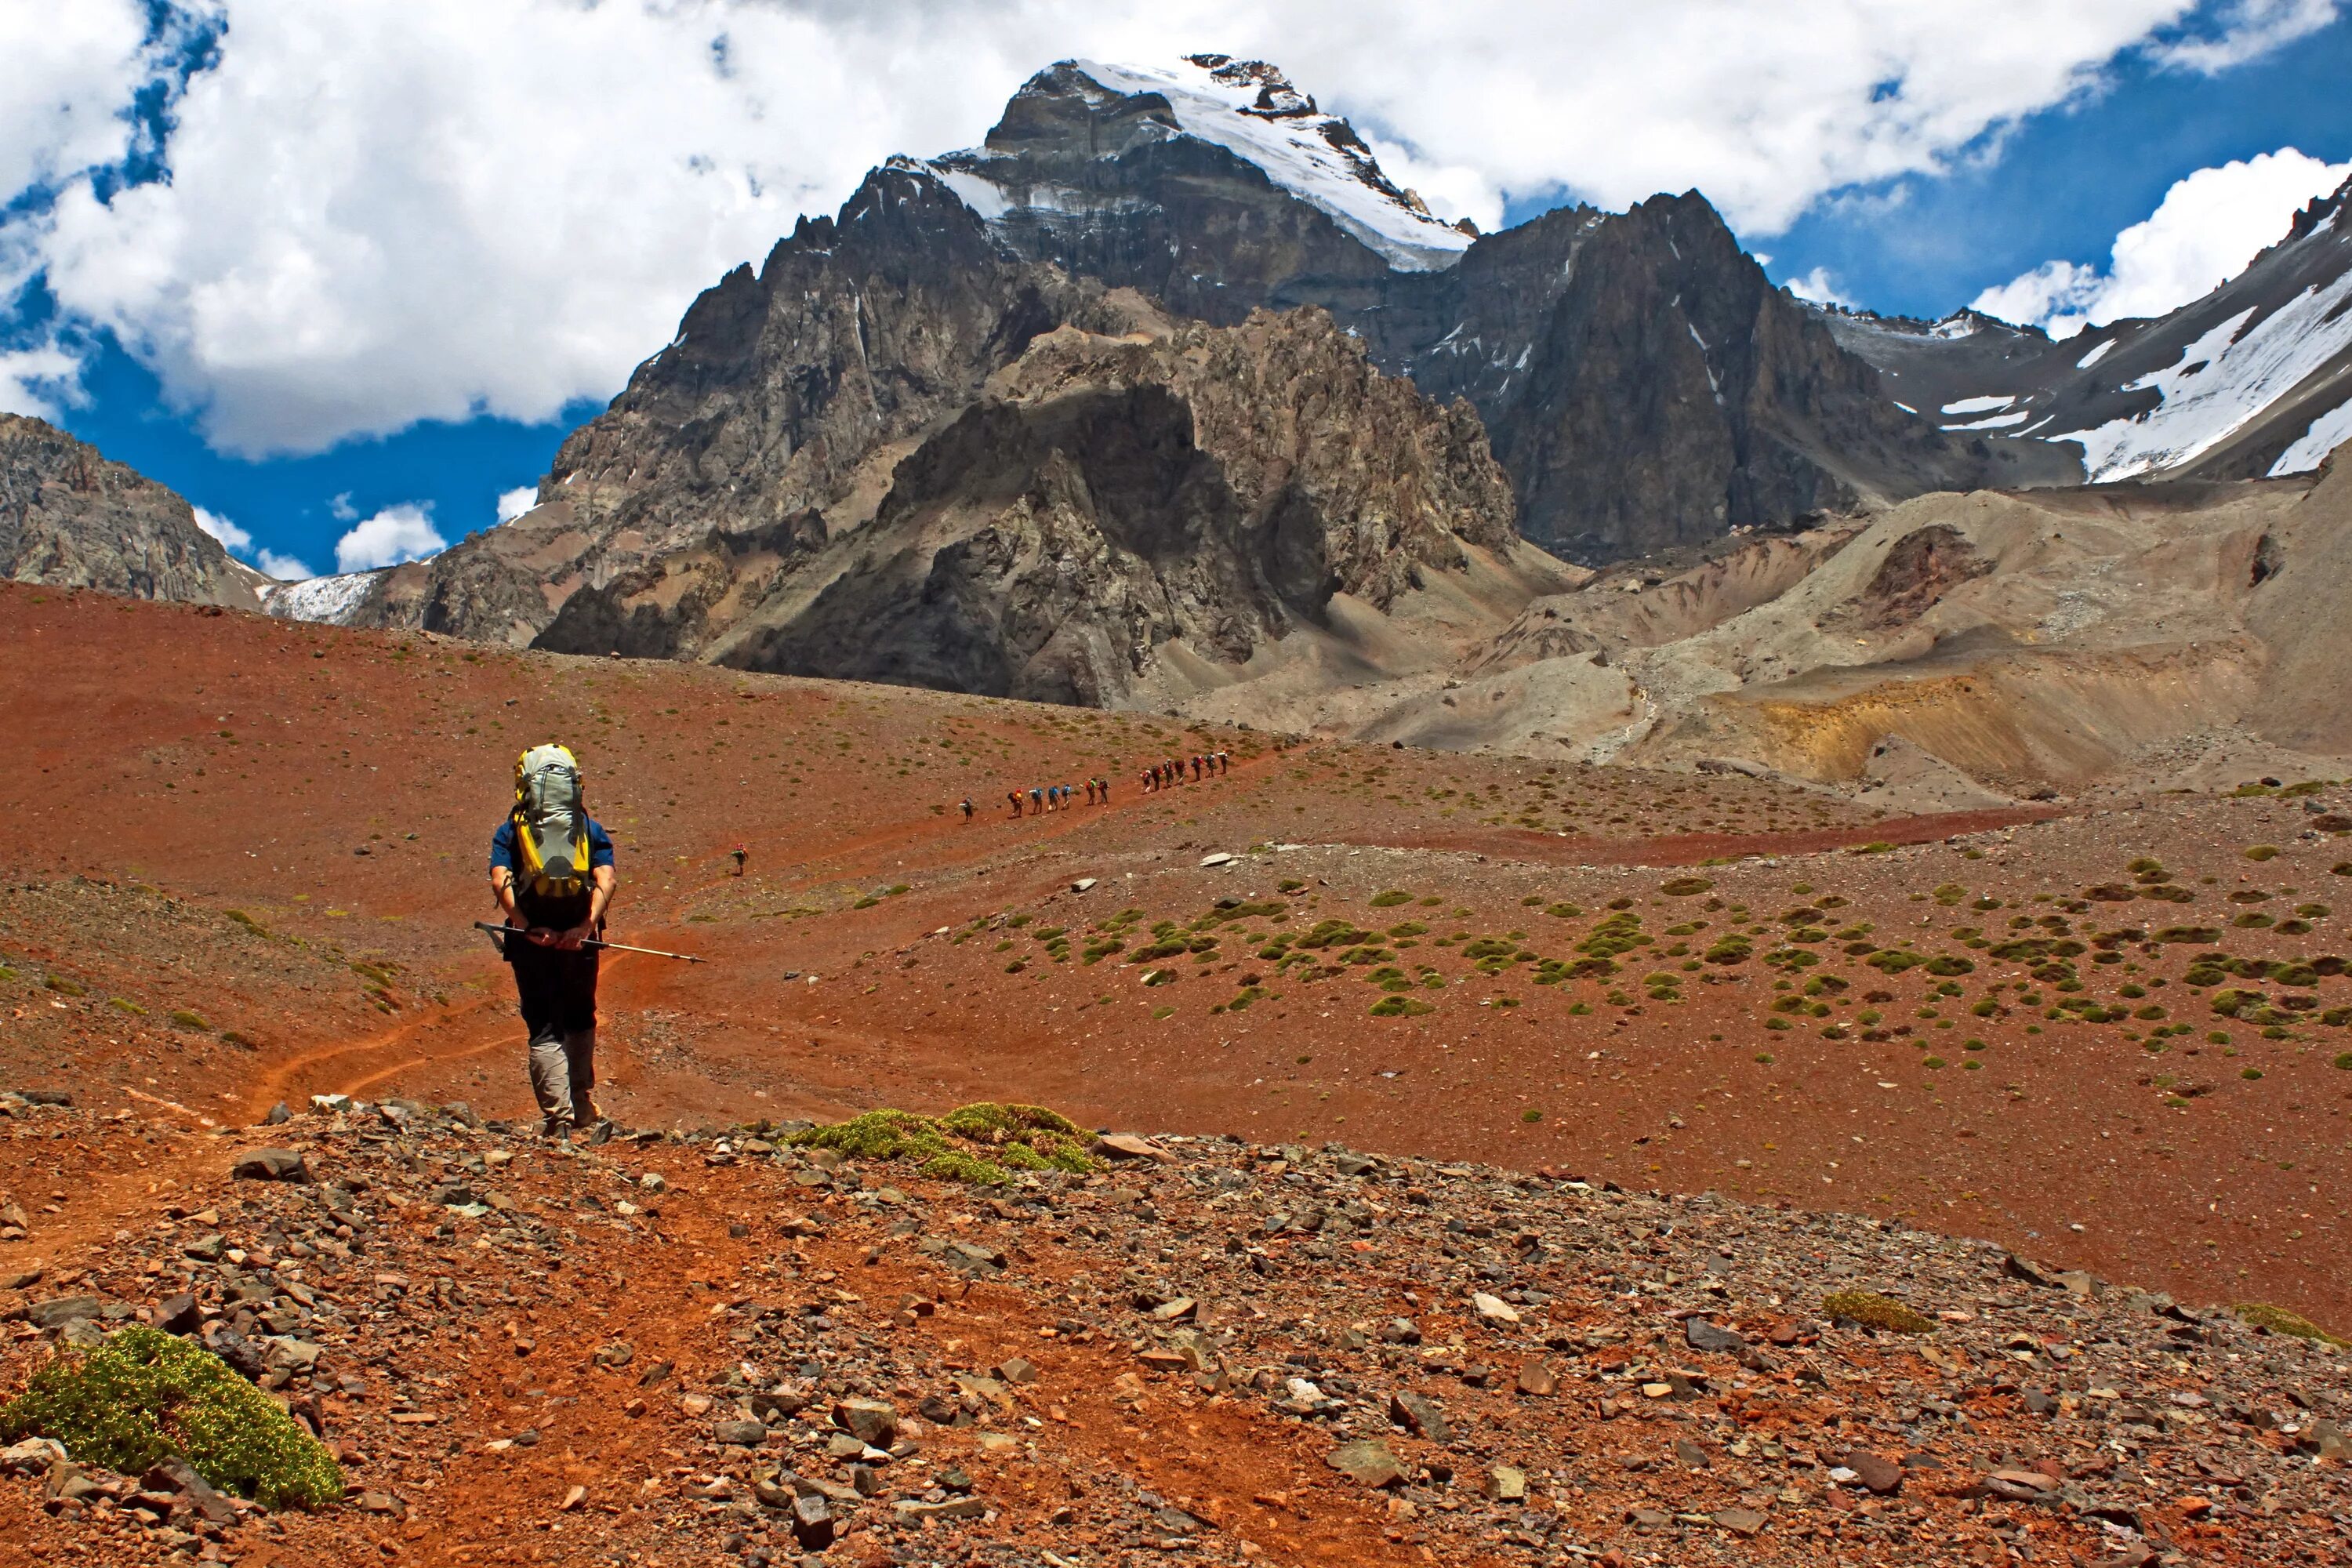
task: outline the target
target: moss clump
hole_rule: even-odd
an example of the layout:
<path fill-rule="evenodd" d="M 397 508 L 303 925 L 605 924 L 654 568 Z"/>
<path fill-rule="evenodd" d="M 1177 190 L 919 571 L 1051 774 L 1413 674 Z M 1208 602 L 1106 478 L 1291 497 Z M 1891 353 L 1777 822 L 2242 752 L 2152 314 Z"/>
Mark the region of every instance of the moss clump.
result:
<path fill-rule="evenodd" d="M 2291 1310 L 2268 1303 L 2242 1303 L 2234 1309 L 2238 1315 L 2249 1323 L 2273 1332 L 2352 1349 L 2352 1342 L 2327 1331 Z"/>
<path fill-rule="evenodd" d="M 133 1476 L 168 1458 L 182 1458 L 210 1484 L 271 1507 L 321 1508 L 341 1500 L 344 1478 L 332 1457 L 293 1417 L 210 1352 L 188 1341 L 145 1327 L 129 1327 L 83 1355 L 61 1355 L 35 1373 L 24 1394 L 0 1410 L 0 1442 L 38 1436 L 62 1442 L 75 1460 Z"/>
<path fill-rule="evenodd" d="M 1087 1173 L 1095 1167 L 1081 1147 L 1082 1130 L 1060 1114 L 1038 1106 L 976 1102 L 936 1119 L 889 1108 L 870 1111 L 845 1122 L 799 1132 L 788 1141 L 795 1146 L 832 1149 L 855 1157 L 913 1163 L 928 1177 L 982 1185 L 1001 1184 L 1013 1170 Z"/>
<path fill-rule="evenodd" d="M 1930 1320 L 1893 1298 L 1873 1291 L 1854 1289 L 1833 1292 L 1823 1299 L 1823 1310 L 1829 1318 L 1847 1320 L 1874 1330 L 1903 1333 L 1920 1333 L 1932 1331 L 1935 1325 Z"/>

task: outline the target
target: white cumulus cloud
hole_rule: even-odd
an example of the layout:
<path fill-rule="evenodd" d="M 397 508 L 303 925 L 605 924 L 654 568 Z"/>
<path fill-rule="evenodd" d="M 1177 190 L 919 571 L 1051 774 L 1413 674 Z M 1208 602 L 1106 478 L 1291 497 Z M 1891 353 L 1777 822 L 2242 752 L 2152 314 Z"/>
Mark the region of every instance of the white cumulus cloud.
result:
<path fill-rule="evenodd" d="M 392 565 L 429 556 L 446 548 L 446 542 L 432 523 L 430 503 L 404 502 L 383 509 L 358 523 L 339 539 L 334 549 L 338 572 L 349 573 Z"/>
<path fill-rule="evenodd" d="M 316 574 L 299 558 L 279 552 L 266 546 L 256 548 L 251 531 L 228 518 L 199 505 L 192 508 L 196 526 L 220 542 L 230 553 L 248 562 L 267 575 L 284 581 L 302 580 Z"/>
<path fill-rule="evenodd" d="M 2284 237 L 2292 215 L 2314 197 L 2330 193 L 2352 175 L 2352 162 L 2331 164 L 2290 147 L 2195 172 L 2174 184 L 2152 215 L 2116 236 L 2106 268 L 2053 259 L 1979 295 L 1972 308 L 2006 321 L 2042 326 L 2059 339 L 2115 320 L 2157 316 L 2202 296 L 2242 269 L 2262 249 Z"/>
<path fill-rule="evenodd" d="M 1662 190 L 1702 189 L 1747 234 L 1776 233 L 1828 191 L 1945 167 L 2023 116 L 2094 93 L 2115 61 L 2133 50 L 2178 69 L 2219 70 L 2324 24 L 2337 0 L 178 0 L 177 21 L 150 35 L 147 0 L 0 1 L 0 200 L 62 187 L 0 221 L 0 295 L 37 274 L 74 325 L 110 330 L 224 452 L 307 452 L 428 419 L 550 419 L 575 399 L 608 396 L 671 330 L 695 291 L 768 249 L 802 212 L 830 212 L 885 155 L 974 143 L 1024 77 L 1063 57 L 1153 61 L 1207 48 L 1276 60 L 1327 107 L 1351 116 L 1437 212 L 1492 225 L 1507 201 L 1571 196 L 1618 208 Z M 219 24 L 217 57 L 173 102 L 164 180 L 118 189 L 72 173 L 117 158 L 137 137 L 121 110 L 197 24 Z"/>
<path fill-rule="evenodd" d="M 1808 272 L 1787 279 L 1785 285 L 1789 291 L 1797 298 L 1816 303 L 1852 307 L 1855 302 L 1841 290 L 1826 266 L 1817 266 Z"/>
<path fill-rule="evenodd" d="M 249 531 L 227 518 L 197 505 L 193 508 L 194 521 L 201 531 L 214 538 L 226 550 L 234 553 L 241 554 L 252 546 L 253 540 Z"/>
<path fill-rule="evenodd" d="M 55 421 L 64 406 L 85 401 L 79 383 L 82 363 L 77 356 L 52 343 L 31 348 L 0 351 L 0 413 L 29 416 Z"/>
<path fill-rule="evenodd" d="M 510 521 L 533 509 L 537 504 L 537 485 L 524 485 L 501 492 L 497 498 L 496 513 L 498 523 L 502 524 Z"/>

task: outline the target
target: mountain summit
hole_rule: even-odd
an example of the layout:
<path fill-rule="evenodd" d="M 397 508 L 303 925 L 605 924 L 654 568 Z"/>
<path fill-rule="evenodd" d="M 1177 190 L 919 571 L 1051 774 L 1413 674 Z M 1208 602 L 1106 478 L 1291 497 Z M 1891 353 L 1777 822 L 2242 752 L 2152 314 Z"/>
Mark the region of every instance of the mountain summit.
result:
<path fill-rule="evenodd" d="M 1313 207 L 1395 269 L 1438 270 L 1456 262 L 1476 234 L 1474 226 L 1449 225 L 1433 216 L 1417 194 L 1395 185 L 1347 120 L 1323 112 L 1274 65 L 1201 53 L 1166 69 L 1065 61 L 1036 76 L 1016 95 L 982 147 L 908 163 L 936 172 L 994 227 L 1082 230 L 1131 202 L 1132 181 L 1118 167 L 1130 155 L 1150 148 L 1177 168 L 1187 157 L 1186 141 L 1216 147 L 1253 167 L 1272 185 Z"/>

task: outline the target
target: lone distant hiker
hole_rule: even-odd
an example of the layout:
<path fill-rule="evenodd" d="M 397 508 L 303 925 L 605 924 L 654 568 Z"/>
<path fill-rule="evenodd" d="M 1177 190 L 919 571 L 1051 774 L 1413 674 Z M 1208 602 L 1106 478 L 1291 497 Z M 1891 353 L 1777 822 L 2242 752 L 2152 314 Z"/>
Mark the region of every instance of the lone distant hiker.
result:
<path fill-rule="evenodd" d="M 963 820 L 968 823 L 972 819 L 975 809 L 974 803 L 968 796 L 960 803 Z"/>
<path fill-rule="evenodd" d="M 731 852 L 734 867 L 733 875 L 738 878 L 743 877 L 748 853 L 747 846 L 740 842 Z"/>
<path fill-rule="evenodd" d="M 580 945 L 599 938 L 616 884 L 614 846 L 605 829 L 587 815 L 578 763 L 567 748 L 551 744 L 530 748 L 516 763 L 516 805 L 492 837 L 488 881 L 511 932 L 500 943 L 513 973 L 529 1037 L 529 1071 L 547 1136 L 562 1138 L 569 1128 L 591 1129 L 603 1121 L 593 1100 L 598 952 Z"/>

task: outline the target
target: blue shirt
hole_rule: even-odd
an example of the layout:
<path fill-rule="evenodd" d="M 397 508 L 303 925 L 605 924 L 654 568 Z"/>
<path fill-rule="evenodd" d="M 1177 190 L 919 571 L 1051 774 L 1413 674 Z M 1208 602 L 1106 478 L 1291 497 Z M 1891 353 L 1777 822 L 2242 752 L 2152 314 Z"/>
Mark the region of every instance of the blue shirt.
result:
<path fill-rule="evenodd" d="M 510 816 L 501 822 L 492 839 L 488 863 L 490 868 L 506 868 L 511 876 L 519 879 L 520 870 L 517 850 L 515 824 Z M 614 866 L 614 844 L 603 826 L 592 818 L 587 824 L 591 858 L 591 868 Z"/>

